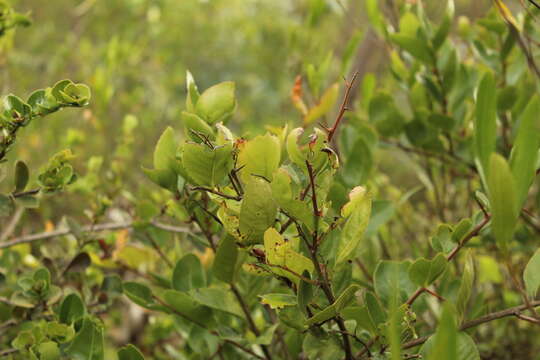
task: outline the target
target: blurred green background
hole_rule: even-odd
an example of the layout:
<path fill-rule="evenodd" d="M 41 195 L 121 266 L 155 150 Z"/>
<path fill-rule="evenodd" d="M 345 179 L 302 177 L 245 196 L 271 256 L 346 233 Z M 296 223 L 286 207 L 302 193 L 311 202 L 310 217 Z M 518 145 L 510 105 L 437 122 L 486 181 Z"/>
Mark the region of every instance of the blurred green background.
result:
<path fill-rule="evenodd" d="M 239 104 L 235 117 L 229 126 L 245 135 L 263 132 L 266 125 L 300 124 L 302 117 L 294 107 L 289 95 L 297 75 L 302 74 L 311 66 L 317 69 L 321 91 L 358 69 L 361 76 L 371 71 L 387 77 L 385 44 L 370 32 L 363 0 L 94 0 L 56 0 L 52 1 L 12 0 L 12 4 L 19 12 L 29 12 L 34 25 L 18 31 L 4 42 L 0 56 L 0 76 L 3 94 L 14 93 L 24 98 L 35 89 L 48 86 L 65 77 L 91 86 L 93 96 L 90 106 L 84 111 L 66 110 L 31 124 L 21 135 L 24 139 L 12 151 L 9 159 L 22 158 L 34 170 L 42 166 L 51 155 L 65 148 L 71 148 L 77 157 L 75 165 L 80 174 L 92 172 L 119 185 L 95 191 L 88 179 L 78 182 L 79 191 L 110 194 L 116 191 L 142 191 L 140 184 L 150 184 L 140 169 L 141 165 L 149 165 L 154 145 L 165 126 L 181 127 L 180 114 L 184 107 L 186 70 L 191 70 L 201 90 L 223 80 L 236 80 Z M 481 16 L 490 5 L 490 0 L 477 1 L 456 1 L 457 11 L 472 17 Z M 435 19 L 442 14 L 444 5 L 429 0 L 426 4 L 430 16 Z M 52 205 L 43 218 L 55 217 L 54 200 Z M 60 199 L 58 205 L 65 209 L 72 206 Z M 80 211 L 85 206 L 73 206 L 73 211 Z"/>

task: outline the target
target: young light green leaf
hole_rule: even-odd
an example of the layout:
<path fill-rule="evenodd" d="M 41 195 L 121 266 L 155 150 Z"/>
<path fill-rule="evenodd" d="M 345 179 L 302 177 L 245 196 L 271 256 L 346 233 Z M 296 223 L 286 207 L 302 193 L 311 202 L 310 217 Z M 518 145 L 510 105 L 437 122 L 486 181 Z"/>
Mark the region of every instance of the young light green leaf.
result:
<path fill-rule="evenodd" d="M 507 250 L 508 244 L 512 239 L 517 220 L 519 214 L 516 199 L 514 178 L 506 160 L 494 152 L 491 156 L 487 181 L 492 218 L 492 223 L 491 228 L 498 245 L 503 251 Z"/>
<path fill-rule="evenodd" d="M 200 96 L 198 89 L 193 76 L 189 70 L 187 70 L 186 73 L 186 88 L 187 92 L 186 103 L 186 109 L 191 112 L 193 112 Z"/>
<path fill-rule="evenodd" d="M 517 135 L 512 150 L 510 160 L 510 165 L 515 182 L 516 187 L 517 205 L 521 206 L 527 198 L 528 191 L 536 175 L 536 167 L 539 159 L 540 137 L 540 98 L 536 94 L 530 101 L 520 118 L 520 123 Z"/>
<path fill-rule="evenodd" d="M 349 201 L 342 209 L 342 216 L 347 219 L 343 228 L 341 235 L 337 253 L 336 264 L 338 264 L 348 260 L 355 255 L 355 252 L 363 238 L 363 234 L 368 225 L 371 211 L 371 197 L 364 187 L 355 187 L 349 194 Z"/>
<path fill-rule="evenodd" d="M 526 289 L 528 294 L 531 298 L 535 298 L 536 294 L 537 294 L 540 287 L 540 249 L 538 249 L 531 258 L 527 264 L 523 276 L 524 280 Z"/>
<path fill-rule="evenodd" d="M 410 266 L 409 271 L 409 276 L 412 281 L 417 285 L 421 287 L 426 287 L 433 283 L 445 270 L 448 262 L 445 255 L 439 252 L 433 259 L 429 260 L 422 258 L 418 259 Z"/>
<path fill-rule="evenodd" d="M 174 131 L 171 127 L 167 127 L 160 137 L 156 145 L 153 156 L 153 164 L 155 169 L 166 170 L 170 170 L 174 171 L 176 159 L 175 159 L 177 147 L 177 143 L 175 139 Z"/>
<path fill-rule="evenodd" d="M 275 136 L 267 133 L 265 136 L 258 136 L 251 140 L 241 145 L 238 156 L 237 167 L 243 167 L 240 173 L 245 182 L 249 182 L 250 178 L 254 175 L 261 176 L 271 181 L 273 176 L 274 171 L 278 168 L 280 160 L 281 148 L 279 139 Z"/>
<path fill-rule="evenodd" d="M 474 144 L 476 161 L 482 180 L 485 184 L 489 167 L 491 153 L 495 151 L 496 137 L 496 115 L 497 105 L 495 80 L 493 74 L 488 72 L 483 77 L 478 89 L 476 107 L 476 116 L 474 126 Z"/>
<path fill-rule="evenodd" d="M 233 168 L 233 155 L 232 157 L 233 148 L 231 144 L 222 145 L 211 149 L 204 144 L 190 143 L 189 142 L 184 144 L 182 151 L 182 163 L 189 176 L 197 185 L 216 186 L 222 181 Z"/>
<path fill-rule="evenodd" d="M 233 113 L 236 107 L 235 90 L 235 83 L 230 81 L 217 84 L 207 89 L 201 94 L 195 106 L 196 113 L 204 120 L 210 124 L 214 124 L 218 122 L 225 122 Z"/>

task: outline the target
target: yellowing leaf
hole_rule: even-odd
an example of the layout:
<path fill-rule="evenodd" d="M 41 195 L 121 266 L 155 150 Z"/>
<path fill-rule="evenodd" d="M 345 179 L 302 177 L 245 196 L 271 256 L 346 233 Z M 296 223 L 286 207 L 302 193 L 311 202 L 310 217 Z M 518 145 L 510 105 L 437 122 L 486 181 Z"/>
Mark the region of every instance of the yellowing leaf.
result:
<path fill-rule="evenodd" d="M 306 271 L 312 273 L 314 269 L 313 263 L 308 258 L 294 250 L 291 242 L 284 238 L 273 228 L 268 228 L 264 234 L 264 245 L 267 258 L 267 262 L 271 265 L 275 265 L 280 267 L 271 267 L 272 272 L 288 278 L 293 282 L 298 283 L 300 279 L 298 275 L 302 274 Z M 285 268 L 292 271 L 288 271 L 283 268 Z"/>

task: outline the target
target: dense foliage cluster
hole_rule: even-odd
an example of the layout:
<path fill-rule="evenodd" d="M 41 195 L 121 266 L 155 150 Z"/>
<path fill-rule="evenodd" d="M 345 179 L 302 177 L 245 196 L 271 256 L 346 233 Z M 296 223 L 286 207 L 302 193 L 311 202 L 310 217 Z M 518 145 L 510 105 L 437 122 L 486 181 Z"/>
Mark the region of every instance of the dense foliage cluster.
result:
<path fill-rule="evenodd" d="M 537 93 L 540 71 L 536 64 L 539 12 L 533 5 L 511 7 L 499 0 L 476 22 L 456 14 L 454 1 L 448 0 L 440 14 L 431 14 L 421 1 L 390 1 L 388 7 L 375 0 L 366 0 L 361 9 L 369 15 L 369 32 L 387 52 L 388 69 L 378 74 L 357 72 L 352 57 L 364 36 L 357 31 L 348 42 L 339 65 L 330 55 L 315 63 L 305 59 L 300 75 L 289 81 L 290 93 L 281 94 L 297 117 L 286 123 L 250 124 L 244 132 L 233 121 L 243 106 L 234 81 L 224 81 L 202 89 L 188 70 L 185 79 L 185 104 L 156 143 L 151 167 L 134 155 L 137 139 L 145 136 L 135 115 L 124 115 L 109 157 L 89 156 L 84 173 L 75 170 L 76 157 L 69 148 L 54 154 L 35 176 L 20 154 L 34 123 L 50 121 L 55 112 L 81 111 L 90 122 L 101 123 L 91 112 L 94 100 L 101 105 L 120 100 L 106 80 L 115 74 L 103 74 L 93 97 L 89 86 L 65 79 L 23 98 L 5 95 L 0 125 L 0 358 L 53 360 L 230 359 L 428 359 L 432 360 L 535 359 L 539 348 L 540 230 L 540 99 Z M 29 25 L 28 19 L 2 2 L 0 8 L 0 34 L 6 42 L 16 25 Z M 307 23 L 315 29 L 331 6 L 325 1 L 310 1 Z M 144 174 L 149 181 L 132 191 L 132 178 Z M 95 3 L 87 0 L 76 11 L 83 14 Z M 44 233 L 32 230 L 42 217 L 46 225 Z M 159 18 L 158 9 L 150 7 L 148 18 Z M 79 133 L 71 133 L 71 143 L 76 145 Z M 348 4 L 340 3 L 336 8 L 346 12 Z M 345 82 L 331 80 L 343 74 Z"/>

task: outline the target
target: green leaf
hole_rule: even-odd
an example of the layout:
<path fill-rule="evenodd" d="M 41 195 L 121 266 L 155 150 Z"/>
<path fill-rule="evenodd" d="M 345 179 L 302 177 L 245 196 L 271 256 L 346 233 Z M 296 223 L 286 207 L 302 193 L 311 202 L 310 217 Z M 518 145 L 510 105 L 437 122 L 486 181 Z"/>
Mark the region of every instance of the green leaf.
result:
<path fill-rule="evenodd" d="M 239 224 L 239 230 L 242 237 L 242 242 L 247 244 L 262 243 L 264 232 L 274 223 L 277 212 L 277 206 L 273 199 L 270 184 L 261 178 L 253 177 L 245 185 L 245 192 L 240 211 Z"/>
<path fill-rule="evenodd" d="M 89 317 L 84 317 L 81 329 L 78 331 L 69 347 L 66 349 L 66 353 L 71 356 L 75 360 L 104 360 L 104 343 L 102 326 L 96 323 L 96 321 Z"/>
<path fill-rule="evenodd" d="M 491 228 L 498 245 L 503 251 L 507 251 L 508 243 L 513 239 L 513 235 L 519 213 L 516 201 L 514 178 L 506 161 L 503 157 L 493 152 L 490 159 L 489 175 L 487 179 L 492 218 Z"/>
<path fill-rule="evenodd" d="M 225 122 L 233 113 L 236 107 L 235 90 L 235 83 L 229 81 L 217 84 L 204 91 L 200 96 L 195 107 L 196 113 L 204 120 L 210 124 L 214 124 L 218 122 Z"/>
<path fill-rule="evenodd" d="M 138 305 L 145 308 L 153 310 L 163 310 L 155 301 L 153 297 L 151 289 L 145 285 L 140 283 L 134 282 L 124 282 L 123 285 L 124 294 L 132 301 Z"/>
<path fill-rule="evenodd" d="M 419 60 L 429 65 L 434 65 L 435 59 L 428 45 L 424 40 L 414 36 L 398 33 L 400 34 L 392 34 L 389 36 L 390 40 L 396 44 L 404 50 L 410 53 L 414 57 Z"/>
<path fill-rule="evenodd" d="M 346 221 L 341 234 L 337 255 L 336 264 L 338 264 L 348 260 L 354 256 L 356 250 L 361 242 L 364 233 L 368 225 L 371 211 L 371 198 L 367 191 L 364 187 L 355 187 L 349 194 L 349 202 L 345 204 L 341 211 L 341 215 L 346 219 Z"/>
<path fill-rule="evenodd" d="M 51 341 L 47 341 L 38 345 L 37 350 L 37 351 L 40 355 L 40 360 L 58 360 L 62 357 L 61 356 L 60 350 L 57 343 Z"/>
<path fill-rule="evenodd" d="M 432 40 L 433 45 L 436 51 L 438 50 L 444 42 L 447 37 L 452 25 L 452 21 L 454 17 L 455 9 L 454 0 L 447 0 L 447 8 L 444 16 L 441 23 L 438 28 Z"/>
<path fill-rule="evenodd" d="M 172 308 L 177 314 L 181 314 L 181 316 L 190 320 L 197 324 L 205 326 L 211 326 L 215 323 L 211 309 L 205 306 L 202 306 L 199 302 L 195 300 L 188 294 L 174 290 L 168 290 L 163 293 L 163 298 L 166 304 Z"/>
<path fill-rule="evenodd" d="M 24 191 L 28 183 L 29 177 L 29 170 L 27 166 L 24 162 L 19 160 L 15 164 L 15 177 L 14 175 L 15 188 L 14 192 L 16 193 Z"/>
<path fill-rule="evenodd" d="M 257 338 L 254 343 L 256 344 L 265 345 L 269 345 L 271 344 L 276 330 L 279 325 L 278 323 L 277 323 L 270 326 L 259 336 Z"/>
<path fill-rule="evenodd" d="M 201 304 L 209 307 L 218 310 L 235 315 L 241 318 L 245 318 L 243 312 L 236 298 L 232 295 L 231 291 L 223 288 L 211 287 L 213 288 L 206 288 L 192 289 L 189 293 L 192 298 Z"/>
<path fill-rule="evenodd" d="M 383 260 L 376 267 L 374 274 L 374 286 L 376 294 L 385 306 L 389 306 L 392 304 L 398 306 L 406 301 L 411 294 L 416 290 L 416 286 L 410 281 L 409 274 L 410 262 L 400 262 Z"/>
<path fill-rule="evenodd" d="M 287 294 L 267 294 L 263 295 L 260 295 L 261 303 L 268 305 L 273 309 L 281 309 L 287 306 L 293 306 L 297 305 L 297 297 L 293 295 Z"/>
<path fill-rule="evenodd" d="M 278 168 L 280 160 L 281 150 L 280 142 L 277 137 L 267 133 L 265 136 L 258 136 L 251 140 L 241 145 L 238 157 L 237 167 L 243 167 L 240 173 L 245 182 L 249 182 L 250 178 L 254 175 L 261 176 L 271 181 L 275 170 Z"/>
<path fill-rule="evenodd" d="M 426 287 L 433 283 L 445 270 L 448 262 L 444 254 L 440 253 L 430 260 L 424 258 L 418 259 L 413 263 L 409 269 L 409 276 L 412 281 L 417 285 L 421 287 Z"/>
<path fill-rule="evenodd" d="M 206 122 L 198 116 L 196 114 L 184 111 L 181 115 L 182 121 L 186 129 L 186 134 L 194 141 L 198 143 L 202 142 L 202 137 L 197 135 L 202 135 L 210 140 L 215 140 L 215 134 L 213 128 Z M 193 134 L 194 131 L 197 134 Z"/>
<path fill-rule="evenodd" d="M 4 108 L 7 113 L 8 117 L 22 121 L 22 124 L 25 125 L 31 120 L 32 115 L 32 110 L 29 104 L 25 103 L 22 99 L 14 95 L 7 95 L 4 100 Z"/>
<path fill-rule="evenodd" d="M 523 276 L 526 289 L 528 294 L 531 298 L 535 298 L 538 291 L 540 287 L 540 249 L 538 249 L 528 262 L 525 268 Z"/>
<path fill-rule="evenodd" d="M 206 144 L 188 143 L 183 145 L 182 154 L 182 163 L 190 178 L 198 185 L 215 186 L 222 182 L 227 175 L 233 168 L 233 148 L 231 144 L 227 144 L 210 149 Z"/>
<path fill-rule="evenodd" d="M 81 298 L 77 294 L 73 293 L 65 297 L 60 307 L 59 314 L 59 319 L 61 323 L 67 324 L 71 324 L 84 316 L 85 312 L 85 306 Z"/>
<path fill-rule="evenodd" d="M 155 169 L 162 170 L 167 170 L 174 171 L 176 168 L 176 157 L 177 143 L 175 139 L 174 131 L 171 127 L 167 127 L 160 137 L 156 145 L 153 156 L 153 164 Z"/>
<path fill-rule="evenodd" d="M 191 112 L 195 110 L 195 106 L 197 103 L 200 96 L 198 89 L 193 76 L 189 70 L 187 70 L 186 73 L 186 88 L 187 92 L 186 103 L 186 109 Z"/>
<path fill-rule="evenodd" d="M 457 344 L 457 336 L 458 332 L 457 325 L 452 313 L 451 303 L 446 302 L 443 307 L 443 309 L 436 332 L 434 336 L 433 345 L 428 353 L 427 360 L 454 360 L 458 359 Z"/>
<path fill-rule="evenodd" d="M 234 278 L 238 256 L 238 248 L 232 236 L 224 236 L 218 247 L 215 258 L 213 264 L 213 275 L 218 279 L 225 282 L 230 283 L 234 282 Z"/>
<path fill-rule="evenodd" d="M 304 124 L 310 124 L 325 115 L 329 113 L 334 107 L 337 101 L 339 93 L 339 84 L 335 83 L 328 88 L 323 94 L 316 105 L 310 109 L 304 119 Z"/>
<path fill-rule="evenodd" d="M 297 298 L 298 305 L 301 310 L 307 314 L 307 307 L 311 301 L 313 297 L 314 293 L 312 284 L 302 279 L 301 278 L 298 285 Z M 302 275 L 306 278 L 310 280 L 310 274 L 308 271 L 304 271 Z"/>
<path fill-rule="evenodd" d="M 485 184 L 489 169 L 489 164 L 491 153 L 495 151 L 496 137 L 496 113 L 497 109 L 496 86 L 495 80 L 492 73 L 486 73 L 481 82 L 478 89 L 476 107 L 476 116 L 474 126 L 474 142 L 476 161 L 482 179 Z"/>
<path fill-rule="evenodd" d="M 388 316 L 386 312 L 383 308 L 379 301 L 376 297 L 372 292 L 366 292 L 364 299 L 366 304 L 367 311 L 370 318 L 370 320 L 373 325 L 375 329 L 381 324 L 387 321 Z"/>
<path fill-rule="evenodd" d="M 278 266 L 279 267 L 271 267 L 270 270 L 280 276 L 286 277 L 297 284 L 301 280 L 296 274 L 302 274 L 306 271 L 310 273 L 314 272 L 314 266 L 311 260 L 293 249 L 292 242 L 286 239 L 278 232 L 273 228 L 269 228 L 264 234 L 264 246 L 268 264 Z"/>
<path fill-rule="evenodd" d="M 481 360 L 479 352 L 473 340 L 469 335 L 465 333 L 460 332 L 457 334 L 456 357 L 452 359 L 457 360 Z M 427 341 L 420 350 L 420 354 L 425 358 L 429 360 L 438 360 L 442 358 L 436 356 L 430 357 L 427 356 L 433 349 L 435 337 L 431 336 Z M 445 359 L 449 359 L 447 356 Z"/>
<path fill-rule="evenodd" d="M 516 187 L 517 205 L 520 206 L 525 202 L 530 187 L 533 182 L 536 175 L 536 167 L 539 159 L 540 137 L 540 99 L 536 94 L 530 101 L 520 118 L 520 123 L 516 138 L 512 150 L 510 160 L 510 165 L 515 182 Z"/>
<path fill-rule="evenodd" d="M 177 262 L 173 272 L 172 281 L 172 287 L 173 289 L 186 292 L 192 289 L 200 288 L 206 286 L 206 274 L 202 265 L 198 257 L 191 253 L 184 256 Z"/>
<path fill-rule="evenodd" d="M 144 356 L 142 354 L 134 345 L 128 344 L 128 345 L 122 348 L 118 351 L 118 360 L 144 360 Z"/>
<path fill-rule="evenodd" d="M 457 296 L 456 303 L 456 307 L 460 316 L 463 319 L 465 315 L 468 308 L 468 302 L 470 298 L 472 292 L 472 288 L 474 280 L 474 265 L 472 255 L 470 251 L 466 255 L 465 265 L 460 279 L 460 285 Z"/>
<path fill-rule="evenodd" d="M 311 326 L 315 324 L 324 322 L 327 320 L 339 315 L 342 310 L 354 300 L 355 294 L 361 287 L 357 285 L 350 285 L 335 301 L 335 302 L 319 312 L 315 314 L 310 318 L 306 320 L 306 326 Z"/>

